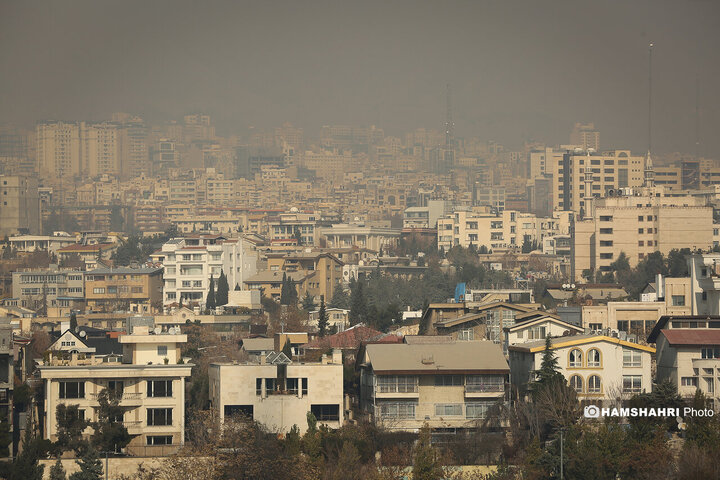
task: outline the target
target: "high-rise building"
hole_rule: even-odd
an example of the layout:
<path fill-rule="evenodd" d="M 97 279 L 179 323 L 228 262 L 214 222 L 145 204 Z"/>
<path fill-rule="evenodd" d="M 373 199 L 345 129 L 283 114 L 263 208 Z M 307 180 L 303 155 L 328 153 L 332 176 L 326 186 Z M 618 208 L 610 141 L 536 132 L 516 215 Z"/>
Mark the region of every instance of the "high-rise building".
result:
<path fill-rule="evenodd" d="M 592 149 L 595 151 L 599 151 L 600 145 L 600 134 L 598 130 L 596 130 L 593 123 L 584 124 L 580 123 L 575 123 L 573 130 L 570 137 L 570 142 L 572 145 L 579 146 L 584 150 Z"/>
<path fill-rule="evenodd" d="M 0 175 L 0 235 L 27 234 L 41 234 L 40 202 L 37 177 Z"/>
<path fill-rule="evenodd" d="M 80 125 L 76 123 L 56 122 L 42 122 L 36 126 L 36 148 L 37 166 L 40 176 L 50 179 L 63 180 L 70 180 L 81 173 L 81 154 Z"/>

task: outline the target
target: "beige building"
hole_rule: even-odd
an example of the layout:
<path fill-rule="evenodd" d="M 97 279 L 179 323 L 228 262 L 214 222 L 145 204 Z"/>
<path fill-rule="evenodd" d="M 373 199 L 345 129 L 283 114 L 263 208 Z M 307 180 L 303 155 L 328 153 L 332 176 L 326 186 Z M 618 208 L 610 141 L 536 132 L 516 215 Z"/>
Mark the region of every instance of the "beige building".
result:
<path fill-rule="evenodd" d="M 136 268 L 124 267 L 117 268 L 99 268 L 85 272 L 85 297 L 88 307 L 105 311 L 112 311 L 120 309 L 128 310 L 130 304 L 146 304 L 148 311 L 159 309 L 162 305 L 163 293 L 163 268 L 155 267 Z"/>
<path fill-rule="evenodd" d="M 516 324 L 504 328 L 505 333 L 504 338 L 504 351 L 507 355 L 509 346 L 519 344 L 544 340 L 547 336 L 558 337 L 580 334 L 584 332 L 583 328 L 573 324 L 561 320 L 557 315 L 540 311 L 534 311 L 516 316 Z"/>
<path fill-rule="evenodd" d="M 261 363 L 232 364 L 226 363 L 212 363 L 209 368 L 210 407 L 215 410 L 221 422 L 231 415 L 242 414 L 262 424 L 272 432 L 287 433 L 293 426 L 297 426 L 302 434 L 307 430 L 307 415 L 311 412 L 320 423 L 332 428 L 342 427 L 344 416 L 343 376 L 342 355 L 339 350 L 334 350 L 331 356 L 324 356 L 320 363 L 298 363 L 290 361 L 284 354 L 272 352 L 261 358 Z"/>
<path fill-rule="evenodd" d="M 543 228 L 544 220 L 532 214 L 506 210 L 499 214 L 493 213 L 486 207 L 476 207 L 469 211 L 456 211 L 449 215 L 439 218 L 437 223 L 438 239 L 438 248 L 447 251 L 454 246 L 458 245 L 467 248 L 472 245 L 477 248 L 484 246 L 490 249 L 497 249 L 520 248 L 526 238 L 530 241 L 541 242 L 544 235 Z"/>
<path fill-rule="evenodd" d="M 4 236 L 8 235 L 21 234 L 39 235 L 42 231 L 40 208 L 40 201 L 37 178 L 33 177 L 20 176 L 0 175 L 0 235 Z"/>
<path fill-rule="evenodd" d="M 125 408 L 122 421 L 132 437 L 127 449 L 151 456 L 167 451 L 167 447 L 179 447 L 184 443 L 185 379 L 190 376 L 192 364 L 180 363 L 180 344 L 187 342 L 186 335 L 164 332 L 155 334 L 149 333 L 147 327 L 136 327 L 131 335 L 122 335 L 119 340 L 123 347 L 122 362 L 108 361 L 115 357 L 99 357 L 91 352 L 79 352 L 77 348 L 68 347 L 58 354 L 50 353 L 46 361 L 38 369 L 45 384 L 44 436 L 50 440 L 56 440 L 57 425 L 56 412 L 58 404 L 77 405 L 86 420 L 97 421 L 98 395 L 105 389 L 113 389 L 122 393 L 120 405 Z M 89 435 L 93 432 L 88 427 L 83 434 Z"/>
<path fill-rule="evenodd" d="M 667 196 L 654 190 L 645 189 L 636 191 L 626 191 L 621 195 L 589 200 L 585 219 L 576 222 L 574 250 L 575 260 L 575 279 L 582 278 L 582 271 L 589 269 L 596 273 L 609 271 L 611 265 L 621 252 L 625 252 L 632 267 L 649 254 L 658 251 L 666 255 L 673 249 L 711 249 L 720 239 L 719 227 L 713 223 L 713 207 L 706 204 L 705 199 L 689 196 Z"/>
<path fill-rule="evenodd" d="M 509 371 L 508 365 L 500 346 L 488 341 L 462 342 L 448 341 L 447 337 L 419 337 L 416 344 L 368 344 L 361 364 L 360 391 L 360 408 L 369 419 L 379 425 L 392 430 L 417 431 L 426 424 L 433 428 L 474 428 L 478 421 L 485 419 L 492 407 L 504 401 Z"/>
<path fill-rule="evenodd" d="M 620 396 L 627 396 L 652 390 L 651 355 L 655 353 L 655 349 L 650 347 L 608 336 L 591 334 L 551 338 L 551 348 L 557 358 L 560 371 L 566 378 L 571 388 L 575 389 L 581 400 L 597 400 L 614 399 Z M 509 345 L 509 353 L 512 385 L 523 393 L 534 378 L 534 372 L 540 368 L 545 347 L 546 340 Z"/>

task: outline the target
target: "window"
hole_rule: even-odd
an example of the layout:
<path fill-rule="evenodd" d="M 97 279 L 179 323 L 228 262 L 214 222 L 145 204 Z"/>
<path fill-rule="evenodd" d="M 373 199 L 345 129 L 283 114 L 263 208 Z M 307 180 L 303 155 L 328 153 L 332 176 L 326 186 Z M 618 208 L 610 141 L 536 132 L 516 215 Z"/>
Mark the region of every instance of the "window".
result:
<path fill-rule="evenodd" d="M 638 215 L 638 222 L 642 222 L 644 220 L 644 216 L 640 215 L 639 217 Z"/>
<path fill-rule="evenodd" d="M 591 349 L 588 351 L 587 364 L 588 367 L 601 367 L 601 355 L 599 350 L 595 349 Z"/>
<path fill-rule="evenodd" d="M 601 240 L 600 242 L 600 246 L 603 247 L 612 247 L 613 245 L 613 241 L 611 240 L 609 241 L 605 240 Z"/>
<path fill-rule="evenodd" d="M 613 216 L 600 216 L 600 221 L 603 222 L 608 222 L 613 220 Z"/>
<path fill-rule="evenodd" d="M 642 234 L 644 233 L 644 229 L 642 228 L 638 228 L 638 234 Z"/>
<path fill-rule="evenodd" d="M 172 445 L 172 435 L 164 435 L 160 436 L 146 436 L 148 446 L 157 445 Z"/>
<path fill-rule="evenodd" d="M 147 408 L 147 426 L 172 426 L 172 408 Z"/>
<path fill-rule="evenodd" d="M 479 419 L 486 418 L 489 411 L 493 404 L 494 403 L 488 402 L 471 402 L 466 404 L 466 419 Z"/>
<path fill-rule="evenodd" d="M 435 386 L 463 386 L 463 377 L 460 375 L 435 375 Z"/>
<path fill-rule="evenodd" d="M 339 404 L 318 404 L 316 405 L 311 405 L 311 411 L 318 421 L 339 421 Z"/>
<path fill-rule="evenodd" d="M 642 367 L 642 359 L 641 352 L 633 350 L 627 349 L 623 349 L 623 367 Z"/>
<path fill-rule="evenodd" d="M 167 356 L 168 352 L 168 347 L 166 346 L 161 345 L 157 346 L 157 352 L 158 356 Z"/>
<path fill-rule="evenodd" d="M 633 375 L 631 376 L 623 376 L 623 393 L 640 393 L 642 390 L 642 377 L 638 375 Z"/>
<path fill-rule="evenodd" d="M 697 387 L 697 380 L 699 380 L 695 377 L 682 377 L 681 380 L 681 386 L 686 387 Z"/>
<path fill-rule="evenodd" d="M 599 234 L 611 234 L 613 233 L 613 229 L 611 228 L 600 228 L 599 232 L 601 233 Z"/>
<path fill-rule="evenodd" d="M 701 348 L 701 354 L 703 359 L 707 359 L 720 358 L 720 348 L 714 347 L 705 347 Z"/>
<path fill-rule="evenodd" d="M 104 294 L 105 292 L 105 288 L 103 287 L 95 287 L 97 288 L 93 288 L 93 293 L 96 294 Z"/>
<path fill-rule="evenodd" d="M 257 396 L 261 396 L 262 394 L 262 378 L 256 378 L 256 394 Z"/>
<path fill-rule="evenodd" d="M 172 397 L 172 388 L 173 380 L 147 380 L 147 397 L 151 398 L 160 397 Z"/>
<path fill-rule="evenodd" d="M 602 384 L 601 383 L 601 378 L 597 375 L 591 375 L 588 380 L 588 393 L 597 394 L 601 393 Z"/>
<path fill-rule="evenodd" d="M 85 381 L 59 381 L 60 395 L 60 399 L 74 399 L 85 398 Z"/>
<path fill-rule="evenodd" d="M 540 339 L 545 339 L 546 337 L 546 327 L 544 326 L 536 326 L 529 329 L 528 330 L 528 338 L 529 340 Z"/>
<path fill-rule="evenodd" d="M 377 376 L 377 382 L 378 388 L 380 393 L 401 393 L 416 392 L 418 381 L 416 376 Z"/>
<path fill-rule="evenodd" d="M 224 405 L 224 417 L 230 417 L 240 415 L 251 418 L 252 420 L 254 409 L 253 405 Z"/>
<path fill-rule="evenodd" d="M 711 377 L 706 377 L 704 378 L 705 384 L 705 391 L 708 393 L 714 393 L 714 379 Z"/>
<path fill-rule="evenodd" d="M 299 379 L 297 378 L 287 378 L 286 381 L 286 389 L 289 393 L 297 395 L 298 393 L 298 383 Z"/>
<path fill-rule="evenodd" d="M 465 329 L 458 332 L 458 340 L 467 341 L 475 340 L 474 339 L 474 333 L 473 329 Z"/>
<path fill-rule="evenodd" d="M 569 355 L 569 366 L 572 367 L 579 368 L 577 367 L 582 367 L 582 352 L 578 349 L 572 349 Z"/>
<path fill-rule="evenodd" d="M 685 299 L 684 295 L 672 295 L 671 300 L 672 298 L 672 305 L 675 306 L 685 306 Z"/>
<path fill-rule="evenodd" d="M 413 402 L 382 402 L 377 405 L 377 412 L 381 418 L 395 418 L 399 419 L 404 418 L 415 418 L 417 403 Z"/>
<path fill-rule="evenodd" d="M 582 393 L 583 391 L 583 378 L 579 375 L 573 375 L 570 379 L 570 386 L 578 393 Z"/>
<path fill-rule="evenodd" d="M 435 416 L 462 416 L 462 404 L 435 404 Z"/>
<path fill-rule="evenodd" d="M 304 396 L 308 395 L 308 378 L 304 378 L 300 379 L 302 380 L 301 385 L 302 383 L 302 395 Z"/>
<path fill-rule="evenodd" d="M 500 392 L 504 391 L 504 377 L 497 375 L 468 375 L 466 378 L 466 392 Z"/>
<path fill-rule="evenodd" d="M 638 246 L 642 247 L 643 245 L 644 247 L 644 241 L 640 240 L 639 242 L 638 240 Z"/>
<path fill-rule="evenodd" d="M 276 378 L 265 378 L 265 394 L 268 395 L 272 394 L 276 389 Z"/>

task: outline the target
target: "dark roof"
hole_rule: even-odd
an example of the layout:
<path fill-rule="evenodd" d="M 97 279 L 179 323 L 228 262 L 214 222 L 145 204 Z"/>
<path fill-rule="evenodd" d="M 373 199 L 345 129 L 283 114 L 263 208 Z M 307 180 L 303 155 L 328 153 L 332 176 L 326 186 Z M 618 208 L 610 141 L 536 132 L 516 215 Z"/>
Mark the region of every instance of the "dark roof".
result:
<path fill-rule="evenodd" d="M 660 331 L 666 338 L 670 345 L 700 346 L 703 345 L 720 345 L 720 329 L 664 329 Z"/>
<path fill-rule="evenodd" d="M 379 331 L 362 325 L 358 325 L 336 334 L 316 339 L 302 346 L 305 349 L 313 349 L 322 350 L 331 348 L 348 349 L 357 349 L 363 343 L 384 335 Z"/>
<path fill-rule="evenodd" d="M 96 356 L 97 355 L 122 354 L 123 350 L 122 346 L 116 338 L 103 337 L 105 338 L 88 338 L 83 341 L 89 347 L 94 347 Z"/>
<path fill-rule="evenodd" d="M 720 316 L 700 315 L 664 315 L 658 320 L 647 338 L 648 343 L 656 343 L 660 333 L 668 324 L 672 320 L 684 321 L 711 320 L 720 321 Z"/>

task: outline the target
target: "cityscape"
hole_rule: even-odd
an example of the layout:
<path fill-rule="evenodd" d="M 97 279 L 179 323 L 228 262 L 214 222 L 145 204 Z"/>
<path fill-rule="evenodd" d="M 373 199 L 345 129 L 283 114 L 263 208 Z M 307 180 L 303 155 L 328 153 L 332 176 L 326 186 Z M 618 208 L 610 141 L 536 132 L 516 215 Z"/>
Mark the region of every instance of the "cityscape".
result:
<path fill-rule="evenodd" d="M 294 478 L 312 480 L 720 479 L 720 116 L 720 98 L 712 83 L 720 72 L 719 7 L 712 1 L 614 3 L 514 0 L 506 2 L 322 2 L 60 1 L 0 2 L 0 60 L 6 68 L 0 92 L 0 480 L 210 480 Z"/>

